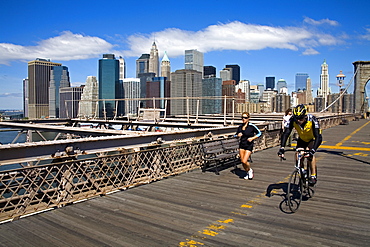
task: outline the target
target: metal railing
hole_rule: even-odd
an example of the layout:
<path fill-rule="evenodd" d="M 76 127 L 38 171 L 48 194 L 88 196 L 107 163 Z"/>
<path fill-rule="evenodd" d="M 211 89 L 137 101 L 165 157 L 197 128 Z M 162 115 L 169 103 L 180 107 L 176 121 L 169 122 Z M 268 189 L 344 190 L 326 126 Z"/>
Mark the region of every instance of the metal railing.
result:
<path fill-rule="evenodd" d="M 92 158 L 77 161 L 73 156 L 47 165 L 41 165 L 0 172 L 0 222 L 16 219 L 27 215 L 46 210 L 60 207 L 83 200 L 139 185 L 159 180 L 165 177 L 189 171 L 199 167 L 202 162 L 202 152 L 200 143 L 192 143 L 154 149 Z"/>

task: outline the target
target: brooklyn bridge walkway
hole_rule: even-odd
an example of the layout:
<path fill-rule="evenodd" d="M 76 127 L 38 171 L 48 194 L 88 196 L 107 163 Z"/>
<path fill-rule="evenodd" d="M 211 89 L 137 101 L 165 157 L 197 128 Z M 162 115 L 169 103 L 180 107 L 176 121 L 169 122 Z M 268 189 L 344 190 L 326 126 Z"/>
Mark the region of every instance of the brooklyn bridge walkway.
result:
<path fill-rule="evenodd" d="M 316 155 L 318 162 L 318 184 L 314 187 L 315 195 L 302 203 L 298 211 L 292 214 L 284 208 L 283 201 L 289 175 L 293 168 L 293 152 L 288 152 L 286 161 L 281 162 L 276 155 L 278 147 L 256 152 L 253 156 L 252 166 L 255 172 L 255 177 L 252 181 L 239 178 L 244 175 L 243 170 L 230 167 L 222 170 L 220 175 L 197 170 L 138 187 L 129 189 L 54 210 L 27 217 L 0 225 L 0 246 L 154 246 L 370 246 L 370 121 L 362 119 L 324 130 L 323 134 L 324 142 Z"/>

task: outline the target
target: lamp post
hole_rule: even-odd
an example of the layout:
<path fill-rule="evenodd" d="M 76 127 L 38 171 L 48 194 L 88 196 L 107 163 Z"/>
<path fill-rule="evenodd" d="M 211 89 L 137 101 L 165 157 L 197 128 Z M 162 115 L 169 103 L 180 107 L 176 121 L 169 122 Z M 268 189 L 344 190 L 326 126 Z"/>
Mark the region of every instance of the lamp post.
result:
<path fill-rule="evenodd" d="M 339 87 L 339 98 L 340 96 L 339 103 L 339 113 L 342 113 L 342 105 L 341 92 L 341 88 L 344 84 L 344 78 L 346 77 L 342 72 L 342 70 L 340 70 L 340 73 L 336 76 L 337 80 L 337 84 Z"/>

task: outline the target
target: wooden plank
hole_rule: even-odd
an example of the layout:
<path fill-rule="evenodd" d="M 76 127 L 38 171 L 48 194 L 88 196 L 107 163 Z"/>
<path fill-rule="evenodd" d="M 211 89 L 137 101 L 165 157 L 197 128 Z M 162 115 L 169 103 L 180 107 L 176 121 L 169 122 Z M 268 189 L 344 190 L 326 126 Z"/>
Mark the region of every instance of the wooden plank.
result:
<path fill-rule="evenodd" d="M 240 165 L 237 172 L 232 168 L 225 170 L 218 176 L 210 172 L 203 173 L 199 170 L 171 177 L 152 183 L 43 213 L 0 225 L 1 246 L 177 246 L 181 244 L 187 246 L 247 246 L 368 246 L 370 242 L 370 178 L 370 151 L 368 142 L 370 127 L 364 119 L 345 125 L 341 125 L 325 130 L 323 134 L 324 142 L 316 154 L 318 162 L 318 181 L 313 198 L 303 202 L 298 211 L 293 214 L 284 213 L 279 207 L 287 184 L 288 175 L 293 168 L 293 152 L 287 152 L 288 161 L 280 162 L 277 156 L 278 147 L 265 150 L 254 153 L 252 166 L 256 177 L 252 180 L 240 179 L 237 173 L 244 173 Z M 362 150 L 338 149 L 340 147 L 355 147 Z M 272 187 L 271 196 L 267 198 L 266 193 Z"/>

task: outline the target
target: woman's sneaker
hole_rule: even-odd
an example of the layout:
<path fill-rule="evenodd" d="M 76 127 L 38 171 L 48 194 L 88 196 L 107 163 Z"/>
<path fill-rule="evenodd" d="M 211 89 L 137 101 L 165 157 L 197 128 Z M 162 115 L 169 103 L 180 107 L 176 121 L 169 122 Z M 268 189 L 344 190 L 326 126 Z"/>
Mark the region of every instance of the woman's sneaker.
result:
<path fill-rule="evenodd" d="M 250 168 L 250 170 L 248 172 L 248 179 L 251 180 L 252 180 L 254 176 L 252 168 Z"/>

